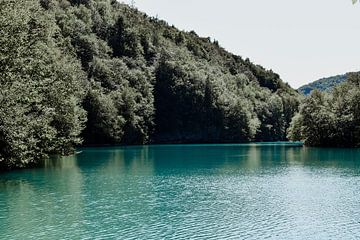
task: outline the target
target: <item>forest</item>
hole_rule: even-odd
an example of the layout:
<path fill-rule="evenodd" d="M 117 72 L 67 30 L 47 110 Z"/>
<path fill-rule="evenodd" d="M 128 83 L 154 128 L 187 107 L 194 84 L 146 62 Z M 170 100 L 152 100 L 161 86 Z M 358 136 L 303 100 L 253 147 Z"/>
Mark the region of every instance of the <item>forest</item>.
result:
<path fill-rule="evenodd" d="M 299 111 L 294 117 L 288 132 L 289 139 L 294 140 L 302 140 L 307 146 L 330 147 L 360 147 L 360 73 L 348 73 L 345 82 L 337 86 L 330 92 L 322 92 L 315 90 L 306 98 L 301 103 Z"/>
<path fill-rule="evenodd" d="M 187 32 L 181 31 L 161 20 L 151 17 L 127 5 L 111 0 L 7 0 L 0 3 L 0 168 L 14 168 L 31 166 L 50 156 L 71 154 L 77 146 L 99 145 L 173 143 L 194 143 L 268 141 L 286 140 L 286 130 L 299 105 L 298 93 L 281 80 L 280 75 L 224 50 L 216 40 L 200 37 L 193 31 Z"/>
<path fill-rule="evenodd" d="M 306 140 L 309 145 L 330 144 L 350 136 L 353 144 L 358 141 L 356 132 L 348 133 L 356 128 L 360 116 L 352 113 L 359 109 L 355 100 L 358 93 L 353 86 L 359 86 L 355 76 L 348 84 L 336 89 L 332 95 L 315 92 L 308 98 L 304 99 L 275 73 L 227 51 L 220 46 L 219 42 L 208 37 L 200 37 L 193 31 L 181 31 L 162 20 L 148 16 L 134 8 L 113 0 L 6 0 L 0 2 L 0 168 L 7 169 L 33 166 L 53 155 L 66 155 L 74 153 L 75 148 L 79 146 L 121 145 L 172 143 L 236 143 L 258 141 Z M 341 133 L 330 134 L 330 127 L 346 126 Z M 310 135 L 315 125 L 320 135 Z M 315 119 L 308 121 L 309 114 Z"/>
<path fill-rule="evenodd" d="M 310 95 L 311 92 L 316 89 L 322 92 L 326 91 L 330 92 L 333 88 L 347 80 L 347 74 L 340 74 L 342 75 L 338 75 L 330 77 L 322 78 L 316 81 L 310 83 L 303 86 L 298 89 L 299 92 L 305 95 Z"/>

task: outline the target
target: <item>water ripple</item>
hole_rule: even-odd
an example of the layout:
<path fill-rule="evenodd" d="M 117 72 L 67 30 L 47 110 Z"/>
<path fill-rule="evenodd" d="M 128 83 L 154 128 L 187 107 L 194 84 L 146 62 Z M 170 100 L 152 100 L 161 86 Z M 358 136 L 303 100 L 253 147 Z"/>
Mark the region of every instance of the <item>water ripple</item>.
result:
<path fill-rule="evenodd" d="M 261 147 L 251 146 L 239 148 L 232 146 L 209 147 L 205 152 L 202 146 L 181 148 L 162 147 L 114 149 L 102 150 L 103 158 L 98 153 L 93 160 L 93 150 L 85 150 L 82 154 L 67 162 L 66 167 L 62 168 L 60 162 L 58 168 L 23 171 L 0 175 L 0 239 L 200 239 L 360 239 L 360 165 L 353 158 L 360 158 L 359 152 L 326 154 L 329 160 L 317 161 L 320 153 L 315 149 L 305 151 L 291 148 Z"/>

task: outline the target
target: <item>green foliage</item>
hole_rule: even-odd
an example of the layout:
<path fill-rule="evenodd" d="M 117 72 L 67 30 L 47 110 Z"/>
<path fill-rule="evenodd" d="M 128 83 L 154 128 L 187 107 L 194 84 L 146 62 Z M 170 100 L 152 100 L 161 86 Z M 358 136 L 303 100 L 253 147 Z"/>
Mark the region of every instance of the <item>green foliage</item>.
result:
<path fill-rule="evenodd" d="M 86 139 L 88 144 L 103 144 L 107 143 L 109 144 L 120 143 L 124 133 L 123 129 L 125 122 L 124 118 L 120 115 L 111 97 L 100 92 L 101 91 L 91 90 L 88 94 L 84 100 L 84 107 L 88 114 L 88 120 L 86 124 L 86 128 L 83 134 L 84 138 Z"/>
<path fill-rule="evenodd" d="M 348 81 L 338 86 L 330 93 L 322 93 L 316 90 L 308 97 L 303 102 L 300 107 L 300 113 L 293 118 L 289 131 L 289 138 L 293 140 L 304 140 L 306 145 L 313 146 L 324 146 L 347 147 L 360 146 L 360 130 L 359 132 L 360 120 L 359 102 L 360 96 L 360 73 L 352 73 L 347 75 Z"/>
<path fill-rule="evenodd" d="M 309 84 L 302 86 L 297 90 L 305 95 L 309 95 L 313 90 L 326 91 L 326 92 L 330 91 L 335 87 L 340 84 L 346 81 L 347 79 L 347 75 L 346 74 L 340 75 L 326 78 L 323 78 Z"/>
<path fill-rule="evenodd" d="M 13 0 L 0 2 L 0 129 L 0 165 L 5 168 L 26 166 L 55 153 L 65 154 L 71 152 L 75 144 L 81 143 L 80 135 L 85 119 L 85 113 L 79 105 L 85 88 L 85 76 L 76 60 L 71 54 L 67 54 L 62 50 L 64 41 L 61 37 L 53 17 L 45 12 L 37 1 Z"/>
<path fill-rule="evenodd" d="M 0 2 L 0 161 L 2 167 L 22 167 L 34 163 L 53 154 L 68 154 L 84 140 L 84 144 L 120 144 L 218 142 L 276 141 L 286 139 L 285 133 L 299 105 L 298 94 L 280 79 L 279 75 L 225 51 L 217 41 L 211 42 L 210 38 L 201 38 L 194 32 L 182 32 L 160 20 L 149 17 L 135 9 L 114 0 L 8 0 Z"/>

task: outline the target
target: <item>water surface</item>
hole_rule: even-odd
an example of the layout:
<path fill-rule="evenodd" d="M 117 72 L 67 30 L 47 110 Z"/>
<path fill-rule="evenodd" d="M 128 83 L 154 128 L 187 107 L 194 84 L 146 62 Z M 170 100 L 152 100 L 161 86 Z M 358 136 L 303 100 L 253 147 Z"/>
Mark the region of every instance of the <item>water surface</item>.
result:
<path fill-rule="evenodd" d="M 282 144 L 249 144 L 247 145 L 194 145 L 144 146 L 109 148 L 84 148 L 81 154 L 46 162 L 43 169 L 22 170 L 0 175 L 0 239 L 360 239 L 360 149 L 325 149 L 296 147 Z"/>

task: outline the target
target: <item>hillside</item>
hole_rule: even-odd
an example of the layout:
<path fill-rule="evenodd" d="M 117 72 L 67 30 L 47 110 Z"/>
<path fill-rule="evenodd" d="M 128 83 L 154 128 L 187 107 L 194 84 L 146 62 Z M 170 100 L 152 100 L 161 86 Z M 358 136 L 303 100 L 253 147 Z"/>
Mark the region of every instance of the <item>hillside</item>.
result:
<path fill-rule="evenodd" d="M 306 145 L 320 147 L 360 147 L 360 106 L 359 102 L 360 96 L 360 72 L 346 74 L 347 80 L 342 84 L 335 86 L 331 92 L 327 92 L 313 91 L 308 97 L 304 98 L 299 108 L 299 113 L 296 114 L 292 121 L 289 131 L 289 139 L 296 141 L 300 140 L 304 141 Z"/>
<path fill-rule="evenodd" d="M 75 146 L 113 144 L 243 142 L 256 141 L 276 141 L 286 139 L 286 131 L 299 104 L 298 93 L 282 81 L 278 74 L 224 50 L 218 42 L 198 36 L 195 32 L 183 32 L 161 20 L 150 17 L 138 10 L 112 0 L 9 0 L 0 2 L 0 164 L 1 168 L 25 167 L 36 163 L 52 154 L 71 154 Z"/>
<path fill-rule="evenodd" d="M 347 75 L 345 74 L 341 74 L 343 75 L 339 75 L 325 78 L 320 79 L 309 84 L 302 86 L 297 90 L 305 95 L 309 95 L 312 91 L 316 89 L 320 91 L 330 91 L 336 86 L 345 81 L 346 81 L 347 77 Z"/>

